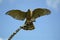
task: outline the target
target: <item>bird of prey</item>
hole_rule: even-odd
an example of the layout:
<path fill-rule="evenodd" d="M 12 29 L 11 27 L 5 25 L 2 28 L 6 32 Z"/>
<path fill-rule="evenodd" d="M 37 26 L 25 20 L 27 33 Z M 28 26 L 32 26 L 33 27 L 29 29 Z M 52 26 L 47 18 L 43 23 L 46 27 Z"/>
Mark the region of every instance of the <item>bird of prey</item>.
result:
<path fill-rule="evenodd" d="M 20 10 L 11 10 L 5 13 L 7 14 L 14 18 L 14 19 L 21 20 L 22 20 L 22 21 L 26 19 L 24 26 L 21 27 L 22 29 L 27 30 L 31 30 L 35 29 L 34 24 L 33 26 L 33 22 L 37 21 L 36 20 L 36 18 L 46 15 L 48 15 L 52 12 L 48 9 L 42 8 L 37 8 L 32 11 L 29 9 L 25 12 Z"/>

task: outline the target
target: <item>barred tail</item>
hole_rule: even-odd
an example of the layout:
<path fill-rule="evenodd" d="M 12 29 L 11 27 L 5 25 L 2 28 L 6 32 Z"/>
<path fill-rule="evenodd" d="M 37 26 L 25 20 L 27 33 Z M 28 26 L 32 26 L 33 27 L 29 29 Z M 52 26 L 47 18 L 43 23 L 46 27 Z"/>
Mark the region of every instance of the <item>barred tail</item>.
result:
<path fill-rule="evenodd" d="M 31 30 L 35 29 L 33 22 L 29 22 L 31 23 L 26 23 L 25 26 L 20 27 L 24 30 Z"/>

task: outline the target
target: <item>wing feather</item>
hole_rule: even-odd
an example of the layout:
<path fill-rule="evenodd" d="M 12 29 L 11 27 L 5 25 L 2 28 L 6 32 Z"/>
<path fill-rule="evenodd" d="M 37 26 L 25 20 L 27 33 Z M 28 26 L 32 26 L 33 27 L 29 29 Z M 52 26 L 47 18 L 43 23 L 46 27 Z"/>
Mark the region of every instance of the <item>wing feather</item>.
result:
<path fill-rule="evenodd" d="M 39 8 L 35 9 L 32 13 L 32 19 L 35 19 L 41 16 L 48 15 L 49 15 L 51 11 L 47 9 L 42 8 Z"/>
<path fill-rule="evenodd" d="M 7 14 L 14 18 L 15 19 L 20 20 L 24 20 L 26 17 L 26 13 L 22 11 L 18 10 L 11 10 L 5 13 Z"/>

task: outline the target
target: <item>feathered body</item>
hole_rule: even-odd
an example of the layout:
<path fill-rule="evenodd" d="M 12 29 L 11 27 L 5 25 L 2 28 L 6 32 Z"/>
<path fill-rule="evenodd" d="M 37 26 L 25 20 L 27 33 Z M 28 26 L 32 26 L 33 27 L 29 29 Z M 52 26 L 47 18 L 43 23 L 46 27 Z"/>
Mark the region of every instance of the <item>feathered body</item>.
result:
<path fill-rule="evenodd" d="M 50 14 L 50 10 L 43 8 L 38 8 L 36 9 L 32 11 L 31 11 L 29 8 L 27 12 L 24 12 L 20 10 L 11 10 L 6 13 L 7 14 L 18 20 L 22 20 L 26 19 L 25 24 L 22 28 L 21 26 L 22 29 L 27 30 L 33 30 L 35 28 L 33 24 L 33 21 L 34 23 L 37 17 L 38 19 L 38 17 Z"/>
<path fill-rule="evenodd" d="M 35 29 L 35 28 L 32 21 L 31 22 L 32 17 L 32 13 L 28 8 L 28 11 L 26 13 L 26 19 L 24 27 L 21 27 L 22 29 L 27 30 L 31 30 Z"/>

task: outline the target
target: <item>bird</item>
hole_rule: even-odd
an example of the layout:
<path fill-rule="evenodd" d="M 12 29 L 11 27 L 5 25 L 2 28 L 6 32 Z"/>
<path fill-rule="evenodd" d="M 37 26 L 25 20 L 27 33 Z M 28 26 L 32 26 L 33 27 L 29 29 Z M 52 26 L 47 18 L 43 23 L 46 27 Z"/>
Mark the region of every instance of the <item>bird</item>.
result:
<path fill-rule="evenodd" d="M 48 15 L 52 13 L 51 12 L 49 9 L 43 8 L 37 8 L 32 11 L 29 9 L 25 12 L 21 10 L 10 10 L 6 12 L 6 14 L 17 20 L 22 20 L 23 22 L 26 18 L 26 20 L 23 26 L 21 26 L 21 29 L 26 30 L 31 30 L 35 29 L 35 27 L 33 23 L 34 22 L 36 22 L 36 19 L 42 16 Z"/>

